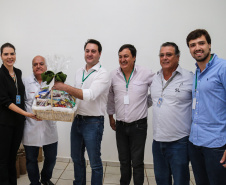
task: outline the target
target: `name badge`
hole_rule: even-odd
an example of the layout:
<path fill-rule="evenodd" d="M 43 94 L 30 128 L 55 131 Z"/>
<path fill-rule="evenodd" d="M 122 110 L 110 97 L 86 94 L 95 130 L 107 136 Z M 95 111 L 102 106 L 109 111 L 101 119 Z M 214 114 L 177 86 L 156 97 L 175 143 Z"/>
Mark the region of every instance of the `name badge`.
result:
<path fill-rule="evenodd" d="M 129 95 L 125 95 L 124 98 L 124 104 L 129 104 Z"/>
<path fill-rule="evenodd" d="M 163 99 L 161 98 L 159 98 L 157 103 L 157 107 L 161 107 L 161 106 Z"/>
<path fill-rule="evenodd" d="M 21 96 L 20 95 L 16 95 L 16 104 L 21 104 Z"/>
<path fill-rule="evenodd" d="M 192 105 L 192 109 L 195 109 L 196 107 L 196 97 L 194 97 L 193 100 Z"/>

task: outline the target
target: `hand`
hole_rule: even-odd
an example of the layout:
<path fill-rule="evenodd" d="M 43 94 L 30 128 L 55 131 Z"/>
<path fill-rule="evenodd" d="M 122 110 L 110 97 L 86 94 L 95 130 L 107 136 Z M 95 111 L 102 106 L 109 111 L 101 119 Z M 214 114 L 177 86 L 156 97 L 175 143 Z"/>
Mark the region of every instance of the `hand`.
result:
<path fill-rule="evenodd" d="M 66 84 L 65 84 L 62 82 L 55 82 L 53 88 L 53 89 L 58 90 L 66 91 L 65 90 Z"/>
<path fill-rule="evenodd" d="M 225 151 L 220 162 L 221 163 L 223 163 L 223 167 L 226 168 L 226 149 Z"/>
<path fill-rule="evenodd" d="M 116 131 L 116 123 L 114 118 L 110 118 L 112 119 L 109 119 L 111 128 L 115 131 Z"/>
<path fill-rule="evenodd" d="M 36 120 L 37 121 L 41 121 L 41 119 L 38 119 L 35 114 L 27 112 L 25 116 Z"/>

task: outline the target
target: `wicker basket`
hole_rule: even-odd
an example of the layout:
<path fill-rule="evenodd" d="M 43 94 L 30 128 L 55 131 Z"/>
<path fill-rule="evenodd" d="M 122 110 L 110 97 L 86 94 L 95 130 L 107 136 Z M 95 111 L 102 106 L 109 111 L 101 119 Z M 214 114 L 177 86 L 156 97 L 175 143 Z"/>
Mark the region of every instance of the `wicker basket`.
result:
<path fill-rule="evenodd" d="M 37 108 L 36 105 L 36 99 L 34 100 L 32 108 L 33 113 L 37 116 L 37 118 L 41 119 L 42 120 L 49 120 L 58 121 L 73 122 L 74 118 L 76 113 L 77 105 L 68 112 L 64 110 L 69 109 L 67 108 L 52 107 L 52 90 L 51 93 L 51 107 L 45 110 L 45 108 L 43 107 L 44 110 L 40 110 L 43 108 Z"/>
<path fill-rule="evenodd" d="M 75 116 L 75 112 L 73 113 L 68 113 L 59 111 L 49 110 L 37 110 L 33 109 L 33 113 L 37 116 L 37 118 L 44 120 L 62 121 L 69 122 L 73 122 Z"/>

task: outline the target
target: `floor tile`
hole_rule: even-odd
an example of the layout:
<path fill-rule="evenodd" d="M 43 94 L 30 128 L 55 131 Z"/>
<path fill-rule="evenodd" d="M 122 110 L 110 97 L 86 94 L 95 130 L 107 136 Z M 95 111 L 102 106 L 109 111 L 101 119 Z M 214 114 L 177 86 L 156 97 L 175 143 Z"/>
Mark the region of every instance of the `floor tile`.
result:
<path fill-rule="evenodd" d="M 107 164 L 105 165 L 115 167 L 120 167 L 120 163 L 118 162 L 107 162 Z"/>
<path fill-rule="evenodd" d="M 155 177 L 148 177 L 148 181 L 149 185 L 156 185 Z"/>
<path fill-rule="evenodd" d="M 116 184 L 121 184 L 119 183 L 120 181 L 120 175 L 110 174 L 105 174 L 104 183 L 109 183 L 113 184 L 111 183 Z"/>
<path fill-rule="evenodd" d="M 71 180 L 59 179 L 56 185 L 72 185 L 73 184 L 73 180 Z"/>
<path fill-rule="evenodd" d="M 145 169 L 147 177 L 148 176 L 149 178 L 149 176 L 154 177 L 154 169 Z"/>
<path fill-rule="evenodd" d="M 65 170 L 62 174 L 60 178 L 61 179 L 70 180 L 74 180 L 74 171 L 70 170 Z"/>
<path fill-rule="evenodd" d="M 59 178 L 62 174 L 64 170 L 58 169 L 54 169 L 53 172 L 52 178 Z"/>
<path fill-rule="evenodd" d="M 194 171 L 190 171 L 190 179 L 195 179 L 193 172 Z"/>
<path fill-rule="evenodd" d="M 64 170 L 67 166 L 69 163 L 61 162 L 56 162 L 54 169 L 63 169 Z"/>
<path fill-rule="evenodd" d="M 58 180 L 59 179 L 52 178 L 51 180 L 55 185 L 56 183 Z"/>
<path fill-rule="evenodd" d="M 67 167 L 66 166 L 66 170 L 74 171 L 74 164 L 73 163 L 69 163 Z"/>
<path fill-rule="evenodd" d="M 86 182 L 91 182 L 91 173 L 87 172 L 86 175 Z"/>
<path fill-rule="evenodd" d="M 91 168 L 89 163 L 86 168 L 86 172 L 92 173 L 90 172 L 92 171 Z"/>
<path fill-rule="evenodd" d="M 106 166 L 106 168 L 105 173 L 112 174 L 120 175 L 120 167 L 118 167 Z"/>
<path fill-rule="evenodd" d="M 23 185 L 30 184 L 30 182 L 27 175 L 21 175 L 20 178 L 17 179 L 17 185 Z"/>
<path fill-rule="evenodd" d="M 67 163 L 70 162 L 70 158 L 57 158 L 56 161 L 59 162 L 63 162 Z"/>
<path fill-rule="evenodd" d="M 196 185 L 195 180 L 193 179 L 189 180 L 191 181 L 191 185 Z"/>

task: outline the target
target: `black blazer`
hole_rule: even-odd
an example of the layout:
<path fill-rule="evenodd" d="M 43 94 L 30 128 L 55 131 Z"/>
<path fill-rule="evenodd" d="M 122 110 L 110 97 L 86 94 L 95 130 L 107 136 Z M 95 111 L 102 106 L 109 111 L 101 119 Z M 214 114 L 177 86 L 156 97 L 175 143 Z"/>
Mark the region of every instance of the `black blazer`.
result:
<path fill-rule="evenodd" d="M 2 64 L 1 68 L 0 69 L 0 123 L 1 125 L 5 125 L 12 126 L 20 124 L 24 124 L 25 118 L 25 117 L 13 111 L 8 108 L 11 103 L 15 104 L 22 109 L 25 110 L 24 105 L 24 100 L 25 88 L 22 81 L 22 71 L 14 67 L 14 71 L 16 75 L 17 79 L 18 89 L 18 94 L 20 95 L 21 99 L 21 104 L 16 104 L 16 100 L 17 90 L 16 85 L 14 81 L 10 75 L 6 67 Z"/>

